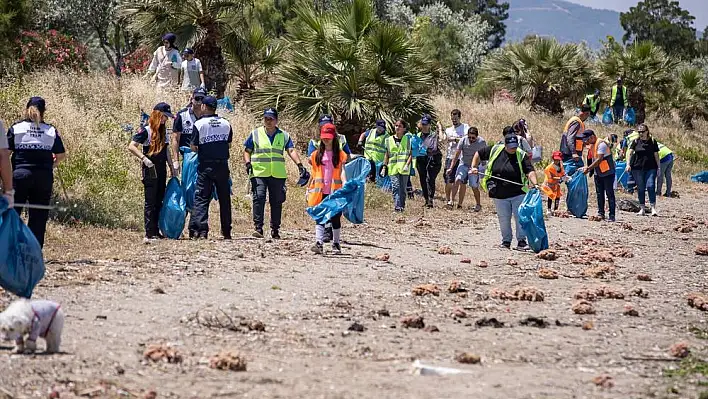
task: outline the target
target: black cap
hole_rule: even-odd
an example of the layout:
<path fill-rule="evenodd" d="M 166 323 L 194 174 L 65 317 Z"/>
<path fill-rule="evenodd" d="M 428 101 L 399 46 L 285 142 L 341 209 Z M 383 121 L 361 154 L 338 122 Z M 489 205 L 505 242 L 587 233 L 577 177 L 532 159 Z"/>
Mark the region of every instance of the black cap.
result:
<path fill-rule="evenodd" d="M 591 110 L 590 106 L 586 104 L 583 104 L 580 109 L 581 109 L 581 112 L 585 113 L 589 113 Z"/>
<path fill-rule="evenodd" d="M 154 110 L 162 112 L 164 115 L 170 118 L 174 118 L 174 116 L 172 113 L 170 105 L 164 102 L 163 102 L 156 104 L 153 110 Z"/>
<path fill-rule="evenodd" d="M 593 130 L 587 129 L 582 133 L 581 137 L 583 141 L 587 141 L 590 138 L 594 136 L 595 136 L 595 132 Z"/>
<path fill-rule="evenodd" d="M 203 88 L 201 87 L 197 87 L 193 92 L 193 98 L 200 99 L 202 99 L 208 95 L 207 91 Z"/>
<path fill-rule="evenodd" d="M 45 100 L 41 97 L 36 96 L 30 98 L 25 108 L 29 108 L 30 106 L 34 106 L 42 113 L 44 113 L 46 109 L 46 104 Z"/>
<path fill-rule="evenodd" d="M 517 148 L 518 146 L 518 138 L 514 134 L 505 136 L 505 146 L 509 148 Z"/>
<path fill-rule="evenodd" d="M 218 105 L 218 102 L 216 98 L 212 96 L 207 96 L 202 99 L 201 103 L 213 109 L 216 109 Z"/>

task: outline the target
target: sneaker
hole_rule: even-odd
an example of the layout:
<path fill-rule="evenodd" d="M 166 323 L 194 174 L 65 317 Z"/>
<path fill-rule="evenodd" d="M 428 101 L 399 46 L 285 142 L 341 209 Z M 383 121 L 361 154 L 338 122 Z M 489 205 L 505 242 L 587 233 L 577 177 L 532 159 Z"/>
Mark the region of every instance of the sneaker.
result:
<path fill-rule="evenodd" d="M 206 239 L 204 240 L 208 239 L 208 232 L 202 232 L 198 234 L 197 238 L 200 239 Z"/>
<path fill-rule="evenodd" d="M 645 212 L 644 205 L 640 205 L 640 209 L 637 213 L 637 215 L 642 216 L 646 215 L 645 214 Z"/>
<path fill-rule="evenodd" d="M 197 235 L 197 233 L 193 230 L 189 230 L 189 239 L 195 239 Z"/>
<path fill-rule="evenodd" d="M 152 243 L 156 241 L 158 239 L 155 237 L 146 237 L 143 239 L 143 243 L 147 245 Z"/>
<path fill-rule="evenodd" d="M 414 193 L 412 192 L 410 192 L 406 195 L 408 195 L 408 199 L 413 200 L 414 198 Z"/>
<path fill-rule="evenodd" d="M 229 233 L 224 233 L 223 235 L 223 239 L 226 240 L 232 240 L 231 234 Z"/>
<path fill-rule="evenodd" d="M 453 201 L 448 201 L 446 205 L 446 206 L 448 209 L 452 209 L 454 204 L 453 205 Z"/>
<path fill-rule="evenodd" d="M 530 248 L 526 241 L 525 240 L 523 241 L 519 241 L 517 244 L 516 250 L 522 251 L 526 251 L 530 249 Z"/>
<path fill-rule="evenodd" d="M 480 204 L 478 204 L 474 206 L 473 209 L 474 212 L 480 212 L 482 208 Z"/>
<path fill-rule="evenodd" d="M 271 238 L 274 239 L 278 240 L 282 238 L 281 237 L 279 233 L 279 230 L 272 230 L 271 233 Z"/>
<path fill-rule="evenodd" d="M 504 249 L 510 249 L 511 245 L 511 242 L 502 242 L 499 246 L 499 248 Z"/>
<path fill-rule="evenodd" d="M 258 238 L 262 238 L 264 237 L 263 230 L 262 228 L 256 228 L 252 234 L 253 237 Z"/>
<path fill-rule="evenodd" d="M 316 254 L 323 254 L 323 244 L 319 242 L 316 243 L 316 244 L 311 247 L 311 251 Z"/>
<path fill-rule="evenodd" d="M 396 213 L 401 213 L 405 210 L 402 208 L 395 208 L 394 211 Z"/>
<path fill-rule="evenodd" d="M 610 216 L 607 220 L 607 222 L 611 222 L 612 223 L 616 222 L 616 220 L 614 216 Z"/>
<path fill-rule="evenodd" d="M 332 249 L 333 253 L 338 255 L 342 253 L 341 248 L 341 247 L 340 243 L 333 243 L 332 245 Z"/>
<path fill-rule="evenodd" d="M 550 209 L 546 211 L 546 216 L 551 217 L 553 213 Z"/>
<path fill-rule="evenodd" d="M 653 204 L 651 207 L 651 216 L 658 216 L 658 213 L 655 206 Z"/>
<path fill-rule="evenodd" d="M 597 217 L 601 218 L 603 220 L 607 219 L 606 218 L 604 214 L 598 214 Z"/>

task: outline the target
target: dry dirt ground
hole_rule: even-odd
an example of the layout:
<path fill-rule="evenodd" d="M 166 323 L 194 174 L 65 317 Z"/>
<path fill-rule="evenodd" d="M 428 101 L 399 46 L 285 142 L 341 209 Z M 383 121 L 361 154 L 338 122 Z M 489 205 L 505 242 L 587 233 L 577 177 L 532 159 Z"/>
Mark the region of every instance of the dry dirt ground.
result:
<path fill-rule="evenodd" d="M 697 186 L 678 199 L 661 199 L 661 217 L 641 217 L 621 211 L 615 224 L 556 217 L 547 222 L 551 245 L 559 257 L 553 261 L 539 259 L 532 253 L 498 249 L 499 237 L 496 219 L 486 202 L 482 214 L 438 209 L 424 213 L 416 200 L 402 218 L 388 214 L 371 217 L 369 225 L 344 225 L 344 255 L 311 255 L 312 230 L 285 230 L 282 242 L 246 238 L 247 226 L 241 226 L 243 235 L 232 241 L 165 241 L 143 246 L 140 232 L 51 226 L 46 253 L 47 273 L 34 296 L 60 301 L 67 316 L 62 355 L 12 355 L 9 342 L 0 347 L 0 397 L 213 398 L 217 397 L 342 398 L 695 398 L 708 388 L 708 312 L 688 306 L 687 295 L 694 292 L 708 293 L 708 257 L 694 254 L 697 244 L 708 241 L 708 190 Z M 210 369 L 212 356 L 227 350 L 247 362 L 247 371 Z M 410 373 L 415 359 L 427 365 L 459 368 L 467 373 L 441 376 Z M 585 297 L 596 314 L 575 315 L 576 295 Z M 427 329 L 405 328 L 401 320 L 408 316 L 421 316 Z M 683 361 L 671 354 L 670 347 L 683 341 L 691 353 Z M 455 359 L 463 352 L 480 357 L 479 364 L 462 364 Z M 222 356 L 221 366 L 242 366 L 238 359 Z M 459 282 L 464 292 L 448 292 L 452 281 Z M 605 258 L 598 262 L 589 256 L 599 249 Z M 0 305 L 5 306 L 10 297 L 3 294 Z M 673 229 L 679 225 L 688 226 L 681 233 Z M 144 358 L 148 350 L 157 361 Z"/>

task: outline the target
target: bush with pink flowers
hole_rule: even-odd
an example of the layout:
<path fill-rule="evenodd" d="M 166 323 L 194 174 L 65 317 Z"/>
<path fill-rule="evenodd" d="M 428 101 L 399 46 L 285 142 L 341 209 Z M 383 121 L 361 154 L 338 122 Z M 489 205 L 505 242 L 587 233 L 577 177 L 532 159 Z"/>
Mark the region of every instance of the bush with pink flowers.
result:
<path fill-rule="evenodd" d="M 50 67 L 62 69 L 68 69 L 80 71 L 88 71 L 89 66 L 87 54 L 87 47 L 83 44 L 69 36 L 61 33 L 55 30 L 50 30 L 46 32 L 23 31 L 17 40 L 20 50 L 20 56 L 18 60 L 23 70 L 28 72 L 42 69 Z"/>

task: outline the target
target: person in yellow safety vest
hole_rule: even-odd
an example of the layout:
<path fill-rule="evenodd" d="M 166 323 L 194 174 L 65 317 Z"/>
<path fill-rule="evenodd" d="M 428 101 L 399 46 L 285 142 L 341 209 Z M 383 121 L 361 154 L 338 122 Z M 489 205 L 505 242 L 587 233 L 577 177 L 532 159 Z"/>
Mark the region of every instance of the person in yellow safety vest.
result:
<path fill-rule="evenodd" d="M 570 160 L 575 160 L 577 163 L 582 164 L 582 155 L 584 146 L 581 136 L 586 129 L 585 126 L 585 122 L 590 114 L 590 107 L 586 105 L 581 105 L 581 112 L 576 116 L 572 117 L 566 122 L 561 139 L 560 150 L 563 156 L 563 162 L 566 162 Z"/>
<path fill-rule="evenodd" d="M 507 134 L 503 144 L 499 143 L 480 150 L 474 155 L 470 170 L 470 174 L 479 174 L 479 166 L 482 161 L 489 161 L 480 183 L 481 187 L 485 190 L 494 201 L 502 235 L 502 243 L 500 247 L 507 249 L 511 248 L 512 233 L 511 218 L 515 218 L 516 226 L 517 250 L 529 250 L 526 239 L 526 235 L 519 223 L 518 216 L 518 209 L 522 202 L 524 197 L 530 186 L 539 189 L 533 165 L 523 150 L 519 149 L 519 138 L 513 134 Z M 506 126 L 504 131 L 513 131 L 512 126 Z"/>
<path fill-rule="evenodd" d="M 600 93 L 600 89 L 595 89 L 594 94 L 590 94 L 586 96 L 584 100 L 583 105 L 587 105 L 590 109 L 590 118 L 595 119 L 597 115 L 597 112 L 600 107 L 599 106 L 601 102 Z"/>
<path fill-rule="evenodd" d="M 584 174 L 594 173 L 598 210 L 598 216 L 604 220 L 605 218 L 605 195 L 607 197 L 609 208 L 609 215 L 608 222 L 614 222 L 616 214 L 616 204 L 614 187 L 616 168 L 610 145 L 611 138 L 600 139 L 591 131 L 587 131 L 588 136 L 584 138 L 590 146 L 588 153 L 588 157 L 591 163 L 588 166 L 581 169 Z"/>
<path fill-rule="evenodd" d="M 277 127 L 278 113 L 275 108 L 265 108 L 263 115 L 263 126 L 253 130 L 248 136 L 245 142 L 244 160 L 247 174 L 250 176 L 253 201 L 253 215 L 254 229 L 253 236 L 257 238 L 263 238 L 263 229 L 266 194 L 267 191 L 271 210 L 271 217 L 270 221 L 271 235 L 272 239 L 280 239 L 279 229 L 281 225 L 282 205 L 286 200 L 286 181 L 287 175 L 285 159 L 285 151 L 297 165 L 300 175 L 300 182 L 305 181 L 304 185 L 309 178 L 309 174 L 302 164 L 289 134 Z"/>
<path fill-rule="evenodd" d="M 658 143 L 660 164 L 659 172 L 656 185 L 656 192 L 661 194 L 664 178 L 666 178 L 666 190 L 663 196 L 666 197 L 671 197 L 672 187 L 672 171 L 675 158 L 672 151 L 667 147 L 661 143 Z"/>
<path fill-rule="evenodd" d="M 612 88 L 610 102 L 610 106 L 613 110 L 614 122 L 617 123 L 623 119 L 624 113 L 625 108 L 629 108 L 629 99 L 627 91 L 627 87 L 623 85 L 622 77 L 618 77 L 616 83 Z"/>
<path fill-rule="evenodd" d="M 412 166 L 412 149 L 410 136 L 406 134 L 408 124 L 404 119 L 399 119 L 394 123 L 395 131 L 395 135 L 391 136 L 386 139 L 386 150 L 384 164 L 381 169 L 380 176 L 384 178 L 387 174 L 391 177 L 392 191 L 394 202 L 394 208 L 396 212 L 403 212 L 405 208 L 407 183 L 409 179 Z"/>
<path fill-rule="evenodd" d="M 376 182 L 376 163 L 383 163 L 386 150 L 385 146 L 386 140 L 389 136 L 386 131 L 386 123 L 382 118 L 376 121 L 375 128 L 367 130 L 363 133 L 361 135 L 358 141 L 358 147 L 364 149 L 364 157 L 370 162 L 371 170 L 369 177 L 371 182 Z"/>
<path fill-rule="evenodd" d="M 341 188 L 346 181 L 346 176 L 344 166 L 347 155 L 341 148 L 337 136 L 336 127 L 329 122 L 320 127 L 320 142 L 318 148 L 310 155 L 310 162 L 312 166 L 312 173 L 307 192 L 307 203 L 309 207 L 316 206 L 337 190 Z M 329 220 L 333 228 L 332 251 L 336 254 L 341 254 L 340 238 L 341 232 L 341 211 Z M 315 253 L 320 254 L 324 252 L 323 246 L 325 233 L 325 224 L 316 224 L 316 244 L 310 249 Z"/>

